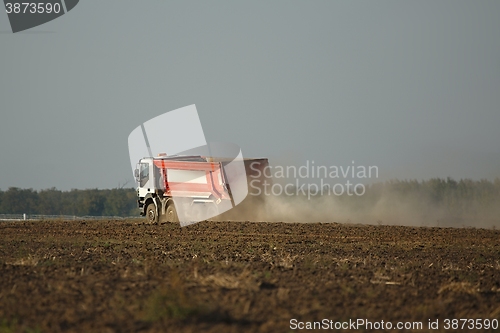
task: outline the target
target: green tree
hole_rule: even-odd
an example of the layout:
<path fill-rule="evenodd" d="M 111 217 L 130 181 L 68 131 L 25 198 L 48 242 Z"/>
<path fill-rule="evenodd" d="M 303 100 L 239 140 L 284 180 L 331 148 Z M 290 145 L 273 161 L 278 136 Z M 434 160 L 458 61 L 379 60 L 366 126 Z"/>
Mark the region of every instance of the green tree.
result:
<path fill-rule="evenodd" d="M 64 210 L 62 206 L 62 198 L 63 194 L 61 191 L 54 188 L 42 190 L 38 193 L 38 213 L 48 215 L 64 215 Z"/>
<path fill-rule="evenodd" d="M 31 214 L 36 214 L 37 210 L 38 194 L 32 189 L 22 189 L 15 187 L 10 187 L 7 191 L 3 193 L 2 198 L 2 209 L 4 213 L 11 214 L 20 214 L 24 213 Z"/>

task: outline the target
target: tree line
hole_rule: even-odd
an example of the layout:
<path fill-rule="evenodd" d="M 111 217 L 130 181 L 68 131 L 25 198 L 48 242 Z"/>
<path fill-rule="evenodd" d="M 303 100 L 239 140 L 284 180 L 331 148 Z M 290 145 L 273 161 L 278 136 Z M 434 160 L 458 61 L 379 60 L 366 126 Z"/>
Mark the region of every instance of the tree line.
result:
<path fill-rule="evenodd" d="M 0 190 L 0 214 L 27 214 L 88 216 L 134 216 L 138 215 L 137 204 L 137 197 L 135 189 L 94 189 L 62 191 L 54 188 L 36 191 L 32 189 L 22 189 L 15 187 L 11 187 L 5 191 Z"/>
<path fill-rule="evenodd" d="M 435 178 L 423 181 L 411 180 L 394 180 L 367 185 L 365 195 L 356 198 L 343 196 L 338 200 L 353 208 L 366 211 L 377 208 L 387 213 L 404 211 L 422 216 L 439 216 L 452 220 L 459 221 L 464 219 L 485 218 L 492 220 L 500 221 L 500 177 L 493 180 L 476 180 L 464 179 L 457 181 L 451 178 L 444 179 Z"/>
<path fill-rule="evenodd" d="M 475 181 L 468 179 L 464 179 L 457 181 L 450 178 L 445 179 L 435 178 L 430 180 L 422 181 L 409 180 L 401 181 L 397 180 L 388 182 L 384 184 L 376 184 L 372 186 L 371 195 L 375 197 L 379 196 L 386 192 L 390 193 L 395 196 L 412 199 L 421 203 L 422 208 L 430 206 L 440 207 L 446 210 L 460 215 L 467 214 L 477 214 L 487 209 L 496 208 L 500 208 L 500 178 L 496 178 L 494 181 L 484 180 Z"/>
<path fill-rule="evenodd" d="M 386 200 L 389 207 L 391 202 L 396 205 L 402 202 L 411 202 L 413 208 L 424 212 L 432 208 L 437 208 L 451 216 L 478 216 L 486 212 L 500 216 L 500 177 L 493 180 L 476 180 L 464 179 L 460 180 L 435 178 L 422 181 L 412 180 L 394 180 L 368 185 L 365 194 L 360 197 L 343 195 L 339 200 L 350 206 L 357 206 L 362 209 L 379 204 L 382 199 Z M 5 191 L 0 190 L 0 214 L 33 214 L 56 215 L 93 216 L 138 216 L 136 191 L 132 188 L 108 189 L 94 189 L 62 191 L 54 188 L 42 190 L 24 189 L 12 187 Z"/>

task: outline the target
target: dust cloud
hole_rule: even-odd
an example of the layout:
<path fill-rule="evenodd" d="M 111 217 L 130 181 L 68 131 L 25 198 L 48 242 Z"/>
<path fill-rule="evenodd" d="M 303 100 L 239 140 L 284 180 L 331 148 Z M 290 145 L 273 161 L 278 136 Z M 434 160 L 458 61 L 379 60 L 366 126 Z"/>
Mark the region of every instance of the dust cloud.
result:
<path fill-rule="evenodd" d="M 256 198 L 249 197 L 234 209 L 218 217 L 221 220 L 276 222 L 297 222 L 308 223 L 321 222 L 326 223 L 331 222 L 355 224 L 390 225 L 437 227 L 464 227 L 487 228 L 500 228 L 500 205 L 494 200 L 478 204 L 477 200 L 451 200 L 443 201 L 421 193 L 412 193 L 403 195 L 398 191 L 386 190 L 371 192 L 369 188 L 365 196 L 330 196 L 326 195 L 306 196 L 275 196 L 269 195 Z"/>

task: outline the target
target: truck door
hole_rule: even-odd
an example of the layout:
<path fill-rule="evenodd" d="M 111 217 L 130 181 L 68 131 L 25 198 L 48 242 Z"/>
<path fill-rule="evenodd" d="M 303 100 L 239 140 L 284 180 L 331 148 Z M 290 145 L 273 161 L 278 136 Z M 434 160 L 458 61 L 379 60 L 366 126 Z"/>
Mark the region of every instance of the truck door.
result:
<path fill-rule="evenodd" d="M 149 161 L 142 161 L 137 167 L 139 175 L 138 179 L 139 191 L 140 196 L 143 197 L 148 193 L 154 192 L 155 189 L 154 184 L 154 175 L 153 164 Z"/>

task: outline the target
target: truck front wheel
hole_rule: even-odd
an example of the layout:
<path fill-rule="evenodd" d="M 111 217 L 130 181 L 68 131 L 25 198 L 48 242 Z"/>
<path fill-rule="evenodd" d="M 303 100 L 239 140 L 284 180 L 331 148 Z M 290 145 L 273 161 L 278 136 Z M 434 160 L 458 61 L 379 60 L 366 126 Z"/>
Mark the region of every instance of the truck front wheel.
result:
<path fill-rule="evenodd" d="M 156 224 L 158 221 L 158 215 L 156 207 L 154 203 L 150 203 L 147 207 L 146 212 L 146 217 L 147 223 L 152 224 Z"/>

